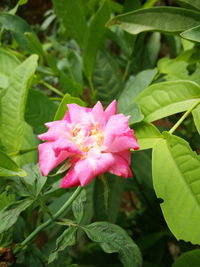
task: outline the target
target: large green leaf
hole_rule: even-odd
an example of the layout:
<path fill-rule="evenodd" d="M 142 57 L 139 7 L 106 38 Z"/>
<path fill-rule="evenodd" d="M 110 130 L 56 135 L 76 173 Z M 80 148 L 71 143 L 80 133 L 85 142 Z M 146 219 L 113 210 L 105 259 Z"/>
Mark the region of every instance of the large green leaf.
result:
<path fill-rule="evenodd" d="M 200 103 L 192 112 L 193 117 L 194 119 L 195 125 L 200 135 Z"/>
<path fill-rule="evenodd" d="M 134 124 L 133 127 L 137 139 L 140 147 L 140 150 L 152 148 L 158 141 L 162 140 L 163 136 L 162 135 L 156 127 L 152 124 L 144 122 L 139 122 L 141 123 Z"/>
<path fill-rule="evenodd" d="M 54 120 L 61 120 L 64 116 L 67 110 L 67 104 L 73 103 L 77 104 L 81 106 L 85 106 L 87 104 L 81 100 L 82 99 L 75 97 L 70 96 L 72 95 L 66 94 L 65 95 L 62 100 L 62 101 L 59 106 L 55 115 Z"/>
<path fill-rule="evenodd" d="M 191 41 L 194 41 L 199 43 L 200 41 L 200 25 L 199 25 L 182 32 L 181 35 L 182 37 Z"/>
<path fill-rule="evenodd" d="M 120 257 L 120 259 L 124 266 L 129 267 L 137 267 L 142 266 L 142 260 L 141 255 L 139 249 L 132 239 L 131 239 L 125 231 L 117 225 L 106 222 L 96 222 L 86 226 L 82 226 L 82 228 L 86 233 L 89 238 L 93 241 L 99 243 L 102 248 L 105 252 L 110 253 L 118 252 Z"/>
<path fill-rule="evenodd" d="M 84 46 L 84 52 L 83 57 L 85 69 L 86 76 L 90 79 L 91 79 L 95 62 L 98 49 L 105 35 L 107 28 L 106 30 L 105 24 L 108 19 L 109 19 L 110 15 L 110 10 L 107 1 L 104 1 L 104 3 L 99 9 L 93 18 L 90 25 L 89 26 L 86 34 Z"/>
<path fill-rule="evenodd" d="M 188 251 L 184 253 L 176 259 L 176 260 L 172 266 L 173 267 L 187 267 L 191 266 L 196 267 L 200 266 L 200 249 L 196 249 L 194 250 Z"/>
<path fill-rule="evenodd" d="M 190 7 L 195 8 L 199 10 L 200 10 L 200 1 L 198 0 L 175 0 L 176 2 L 186 7 Z"/>
<path fill-rule="evenodd" d="M 200 217 L 200 159 L 195 152 L 192 151 L 188 143 L 181 138 L 171 135 L 165 131 L 163 134 L 165 138 L 154 146 L 153 151 L 153 182 L 157 197 L 162 199 L 163 201 L 161 208 L 167 223 L 171 231 L 176 237 L 177 239 L 181 239 L 192 242 L 194 244 L 200 244 L 200 227 L 199 223 Z"/>
<path fill-rule="evenodd" d="M 12 203 L 0 211 L 0 222 L 1 220 L 0 229 L 0 233 L 1 233 L 8 230 L 10 227 L 14 225 L 18 218 L 21 212 L 23 211 L 27 208 L 33 203 L 33 199 L 27 199 L 29 198 L 25 199 Z"/>
<path fill-rule="evenodd" d="M 136 99 L 136 100 L 140 105 L 142 113 L 145 117 L 145 121 L 149 122 L 154 121 L 167 116 L 180 112 L 184 111 L 190 108 L 200 97 L 200 86 L 194 82 L 181 80 L 172 81 L 159 83 L 154 84 L 146 88 Z"/>
<path fill-rule="evenodd" d="M 9 156 L 4 153 L 5 152 L 0 151 L 0 176 L 18 176 L 22 177 L 26 176 L 26 172 L 19 167 Z"/>
<path fill-rule="evenodd" d="M 74 38 L 82 47 L 84 43 L 84 39 L 87 28 L 86 20 L 83 6 L 82 1 L 76 0 L 70 1 L 72 0 L 64 0 L 56 1 L 58 0 L 53 0 L 53 4 L 55 12 L 65 28 L 66 32 L 68 36 Z"/>
<path fill-rule="evenodd" d="M 9 82 L 9 86 L 6 91 L 6 92 L 1 99 L 1 103 L 0 110 L 1 108 L 0 119 L 0 138 L 2 143 L 5 147 L 7 152 L 14 152 L 18 151 L 21 147 L 23 139 L 24 131 L 24 115 L 28 91 L 30 84 L 30 82 L 36 69 L 38 56 L 32 55 L 22 63 L 16 68 L 14 70 L 10 69 L 10 72 L 13 72 L 10 78 Z"/>
<path fill-rule="evenodd" d="M 25 114 L 25 119 L 34 129 L 36 133 L 40 133 L 46 131 L 46 126 L 45 128 L 44 123 L 52 121 L 55 115 L 57 109 L 57 105 L 48 98 L 43 92 L 36 90 L 31 89 L 29 92 Z"/>
<path fill-rule="evenodd" d="M 98 100 L 102 101 L 105 105 L 109 104 L 112 100 L 118 98 L 119 94 L 123 88 L 123 85 L 121 77 L 121 73 L 119 67 L 116 63 L 116 60 L 109 54 L 105 52 L 99 52 L 97 58 L 96 64 L 94 72 L 94 86 L 97 92 L 97 96 Z"/>
<path fill-rule="evenodd" d="M 118 25 L 122 28 L 128 32 L 132 34 L 136 34 L 147 31 L 158 31 L 166 33 L 178 33 L 200 24 L 200 13 L 196 11 L 175 7 L 166 7 L 156 7 L 138 10 L 117 16 L 108 22 L 108 26 L 114 25 Z"/>

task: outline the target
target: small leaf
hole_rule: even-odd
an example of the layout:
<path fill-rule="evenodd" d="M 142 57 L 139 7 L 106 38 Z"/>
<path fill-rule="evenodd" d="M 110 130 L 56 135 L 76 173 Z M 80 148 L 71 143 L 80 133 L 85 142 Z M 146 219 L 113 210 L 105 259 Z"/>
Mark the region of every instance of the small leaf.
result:
<path fill-rule="evenodd" d="M 44 56 L 44 52 L 41 44 L 39 39 L 35 33 L 31 32 L 25 32 L 24 35 L 28 46 L 31 52 L 34 53 L 38 54 L 40 56 Z"/>
<path fill-rule="evenodd" d="M 172 267 L 187 267 L 192 266 L 196 267 L 200 266 L 200 249 L 196 249 L 194 250 L 188 251 L 180 255 L 173 264 Z"/>
<path fill-rule="evenodd" d="M 13 194 L 7 194 L 9 193 L 5 191 L 1 193 L 0 196 L 0 210 L 1 210 L 10 204 L 14 202 L 15 198 L 15 195 Z"/>
<path fill-rule="evenodd" d="M 180 34 L 181 36 L 182 37 L 188 40 L 196 42 L 198 42 L 199 44 L 200 40 L 200 25 L 196 26 L 185 31 Z"/>
<path fill-rule="evenodd" d="M 142 260 L 139 248 L 137 246 L 134 242 L 123 229 L 116 225 L 106 222 L 98 222 L 82 227 L 82 228 L 86 233 L 89 238 L 93 241 L 99 243 L 102 248 L 105 252 L 110 253 L 118 252 L 120 257 L 120 259 L 124 266 L 129 267 L 133 267 L 142 266 Z"/>
<path fill-rule="evenodd" d="M 84 190 L 82 190 L 78 197 L 76 199 L 73 203 L 72 206 L 73 213 L 75 217 L 77 223 L 80 223 L 82 218 L 83 218 L 84 210 L 84 202 L 86 202 L 86 191 Z"/>
<path fill-rule="evenodd" d="M 1 220 L 0 229 L 0 233 L 1 233 L 8 230 L 10 227 L 14 225 L 18 218 L 21 212 L 23 211 L 30 206 L 33 202 L 33 200 L 28 198 L 10 204 L 10 205 L 6 207 L 2 210 L 0 212 L 0 222 Z"/>
<path fill-rule="evenodd" d="M 196 11 L 186 9 L 177 7 L 168 7 L 162 6 L 164 7 L 155 7 L 151 8 L 141 9 L 131 12 L 117 16 L 110 20 L 107 24 L 109 26 L 113 25 L 117 25 L 126 31 L 132 34 L 137 34 L 142 32 L 151 31 L 159 31 L 165 33 L 178 33 L 200 24 L 200 13 Z"/>
<path fill-rule="evenodd" d="M 193 119 L 194 117 L 194 122 L 199 134 L 200 134 L 200 104 L 192 111 Z"/>
<path fill-rule="evenodd" d="M 200 160 L 196 153 L 192 151 L 187 142 L 181 138 L 172 135 L 166 132 L 163 133 L 165 138 L 154 146 L 153 151 L 153 182 L 157 197 L 163 199 L 163 203 L 160 205 L 169 228 L 177 239 L 182 239 L 186 241 L 189 241 L 194 244 L 200 244 L 200 227 L 199 223 L 200 217 L 200 175 L 199 177 L 200 169 Z"/>
<path fill-rule="evenodd" d="M 181 80 L 172 81 L 159 83 L 154 84 L 146 88 L 135 100 L 140 104 L 141 110 L 145 118 L 144 120 L 148 122 L 154 121 L 167 116 L 180 112 L 182 112 L 190 108 L 200 97 L 200 86 L 194 82 Z"/>
<path fill-rule="evenodd" d="M 7 155 L 4 152 L 0 151 L 0 176 L 18 176 L 22 177 L 26 176 L 26 172 L 22 169 Z"/>
<path fill-rule="evenodd" d="M 49 257 L 48 263 L 50 263 L 57 259 L 58 258 L 58 254 L 59 252 L 64 250 L 66 247 L 75 245 L 76 241 L 76 237 L 77 227 L 70 227 L 62 233 L 58 238 L 56 241 L 56 246 L 55 250 L 52 251 Z"/>
<path fill-rule="evenodd" d="M 163 136 L 162 135 L 156 127 L 152 124 L 144 122 L 139 122 L 141 123 L 134 124 L 133 127 L 134 131 L 140 147 L 140 150 L 146 149 L 153 148 L 156 143 L 161 140 L 162 140 Z"/>
<path fill-rule="evenodd" d="M 87 104 L 81 100 L 82 99 L 75 97 L 70 96 L 72 95 L 66 94 L 65 95 L 62 100 L 62 101 L 59 106 L 55 115 L 54 120 L 59 120 L 63 118 L 67 110 L 67 104 L 74 103 L 78 104 L 79 105 L 84 106 Z"/>

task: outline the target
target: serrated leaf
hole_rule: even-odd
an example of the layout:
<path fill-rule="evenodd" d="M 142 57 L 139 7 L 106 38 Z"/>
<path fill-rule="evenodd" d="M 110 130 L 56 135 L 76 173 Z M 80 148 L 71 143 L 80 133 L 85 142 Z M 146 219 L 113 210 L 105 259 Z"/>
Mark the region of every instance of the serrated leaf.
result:
<path fill-rule="evenodd" d="M 34 200 L 26 198 L 28 199 L 25 199 L 12 203 L 0 211 L 0 222 L 1 220 L 0 229 L 0 233 L 1 233 L 8 230 L 10 227 L 14 225 L 18 218 L 21 212 L 23 211 L 30 206 L 33 202 L 33 201 Z"/>
<path fill-rule="evenodd" d="M 198 42 L 199 44 L 200 40 L 200 25 L 196 26 L 185 31 L 180 34 L 181 36 L 182 37 L 188 40 L 196 42 Z"/>
<path fill-rule="evenodd" d="M 26 102 L 28 91 L 30 84 L 30 82 L 36 69 L 38 56 L 32 55 L 17 67 L 14 70 L 10 78 L 9 83 L 9 87 L 7 88 L 5 93 L 0 100 L 1 101 L 0 106 L 1 110 L 0 117 L 0 138 L 2 143 L 6 149 L 7 152 L 15 152 L 22 148 L 21 147 L 23 139 L 24 131 L 24 114 Z M 12 72 L 12 69 L 9 70 Z"/>
<path fill-rule="evenodd" d="M 82 3 L 78 0 L 72 0 L 74 1 L 68 0 L 60 0 L 62 1 L 53 0 L 53 4 L 55 12 L 65 28 L 66 32 L 68 36 L 73 38 L 82 46 L 83 46 L 85 33 L 87 28 L 86 20 Z"/>
<path fill-rule="evenodd" d="M 93 18 L 87 30 L 84 45 L 84 51 L 83 58 L 85 69 L 86 76 L 91 78 L 92 77 L 93 69 L 95 64 L 97 52 L 100 45 L 104 37 L 107 30 L 105 26 L 106 21 L 109 19 L 110 15 L 110 10 L 107 1 L 104 1 L 104 3 L 99 9 Z"/>
<path fill-rule="evenodd" d="M 200 24 L 200 13 L 196 11 L 186 9 L 177 7 L 168 7 L 165 6 L 161 7 L 157 7 L 142 9 L 131 12 L 117 16 L 110 20 L 107 24 L 109 26 L 113 25 L 117 25 L 126 31 L 132 34 L 137 34 L 142 32 L 151 31 L 159 31 L 165 33 L 178 33 Z"/>
<path fill-rule="evenodd" d="M 84 190 L 82 190 L 78 197 L 75 200 L 72 205 L 73 215 L 74 213 L 75 218 L 77 223 L 80 223 L 82 218 L 83 218 L 84 210 L 84 202 L 86 202 L 86 191 Z"/>
<path fill-rule="evenodd" d="M 55 115 L 54 120 L 59 120 L 63 118 L 67 110 L 67 104 L 74 103 L 75 103 L 82 106 L 86 106 L 86 103 L 81 100 L 80 98 L 76 97 L 72 97 L 71 95 L 67 94 L 66 93 L 62 100 L 59 106 Z"/>
<path fill-rule="evenodd" d="M 50 100 L 49 99 L 43 92 L 36 90 L 31 89 L 28 96 L 25 114 L 25 119 L 33 128 L 37 134 L 46 131 L 46 126 L 45 128 L 44 123 L 51 121 L 52 121 L 55 115 L 57 109 L 57 105 Z"/>
<path fill-rule="evenodd" d="M 200 135 L 200 103 L 192 112 L 192 113 L 194 120 L 195 125 Z"/>
<path fill-rule="evenodd" d="M 113 59 L 111 55 L 105 52 L 99 52 L 98 54 L 93 76 L 94 84 L 95 90 L 96 88 L 97 97 L 104 105 L 108 105 L 112 100 L 118 98 L 119 95 L 123 87 L 120 70 L 118 65 L 117 65 L 115 60 Z"/>
<path fill-rule="evenodd" d="M 133 127 L 134 131 L 140 147 L 140 150 L 146 149 L 153 148 L 155 144 L 159 141 L 163 139 L 163 137 L 162 135 L 156 127 L 152 124 L 144 122 L 139 122 L 141 123 L 134 124 Z"/>
<path fill-rule="evenodd" d="M 159 83 L 154 84 L 146 88 L 136 99 L 137 103 L 139 103 L 141 108 L 142 113 L 145 117 L 144 120 L 148 122 L 154 121 L 167 116 L 180 112 L 182 112 L 190 108 L 200 97 L 200 86 L 194 82 L 181 80 L 172 81 Z"/>
<path fill-rule="evenodd" d="M 57 259 L 58 255 L 59 252 L 64 250 L 66 247 L 75 245 L 76 241 L 76 237 L 77 227 L 70 227 L 62 233 L 58 238 L 56 241 L 56 246 L 55 250 L 52 251 L 49 257 L 48 263 L 50 263 Z"/>
<path fill-rule="evenodd" d="M 3 176 L 18 176 L 22 177 L 26 176 L 26 172 L 22 169 L 7 155 L 4 152 L 0 151 L 0 177 Z"/>
<path fill-rule="evenodd" d="M 182 239 L 186 241 L 189 241 L 194 244 L 200 244 L 200 228 L 199 224 L 200 216 L 200 160 L 196 153 L 192 151 L 188 143 L 180 137 L 174 136 L 166 132 L 163 133 L 165 139 L 156 144 L 153 149 L 153 157 L 152 161 L 153 171 L 153 182 L 157 197 L 161 198 L 164 202 L 160 205 L 169 228 L 177 239 Z"/>
<path fill-rule="evenodd" d="M 175 261 L 172 266 L 173 267 L 187 267 L 192 266 L 196 267 L 200 266 L 200 249 L 196 249 L 194 250 L 188 251 L 180 255 Z"/>
<path fill-rule="evenodd" d="M 100 245 L 105 252 L 110 253 L 118 252 L 120 257 L 120 259 L 124 266 L 129 267 L 143 266 L 142 265 L 142 260 L 139 248 L 137 246 L 124 230 L 117 225 L 112 224 L 107 222 L 98 222 L 82 227 L 82 228 L 86 233 L 89 238 L 93 241 L 100 244 Z"/>

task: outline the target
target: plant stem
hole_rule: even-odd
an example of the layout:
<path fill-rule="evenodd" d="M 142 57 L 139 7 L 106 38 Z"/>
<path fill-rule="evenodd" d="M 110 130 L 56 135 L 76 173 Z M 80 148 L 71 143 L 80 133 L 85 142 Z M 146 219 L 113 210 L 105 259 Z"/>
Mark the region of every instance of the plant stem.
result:
<path fill-rule="evenodd" d="M 8 156 L 12 157 L 13 156 L 21 155 L 26 153 L 34 151 L 38 149 L 38 146 L 37 146 L 27 149 L 20 150 L 16 152 L 9 153 Z"/>
<path fill-rule="evenodd" d="M 72 203 L 80 193 L 82 189 L 82 188 L 80 185 L 74 192 L 70 198 L 68 200 L 52 217 L 42 224 L 35 229 L 21 244 L 21 246 L 25 246 L 28 243 L 42 230 L 48 226 L 52 223 L 59 217 L 63 214 L 63 213 Z"/>
<path fill-rule="evenodd" d="M 62 97 L 65 95 L 61 92 L 59 90 L 48 83 L 42 80 L 39 82 L 55 93 L 61 96 Z"/>
<path fill-rule="evenodd" d="M 180 125 L 185 119 L 193 110 L 194 108 L 200 104 L 200 100 L 199 100 L 193 104 L 190 108 L 190 109 L 186 111 L 183 115 L 177 122 L 169 131 L 170 134 L 172 134 Z"/>

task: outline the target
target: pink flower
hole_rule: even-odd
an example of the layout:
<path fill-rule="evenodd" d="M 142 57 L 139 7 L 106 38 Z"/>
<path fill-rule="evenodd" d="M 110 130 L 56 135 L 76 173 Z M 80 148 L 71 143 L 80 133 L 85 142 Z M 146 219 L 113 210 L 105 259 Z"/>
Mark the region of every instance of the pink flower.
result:
<path fill-rule="evenodd" d="M 99 102 L 92 108 L 85 108 L 75 104 L 67 104 L 68 110 L 62 120 L 46 123 L 45 125 L 49 128 L 47 132 L 38 136 L 40 139 L 46 142 L 39 145 L 39 161 L 40 169 L 43 175 L 47 175 L 50 171 L 60 164 L 64 163 L 71 168 L 69 170 L 62 180 L 61 187 L 66 188 L 79 185 L 84 186 L 97 176 L 106 172 L 108 172 L 125 178 L 133 176 L 129 167 L 130 163 L 130 149 L 132 148 L 136 150 L 140 148 L 132 130 L 129 128 L 128 123 L 129 116 L 127 117 L 122 114 L 116 114 L 116 109 L 117 103 L 115 99 L 104 111 L 101 103 Z"/>

